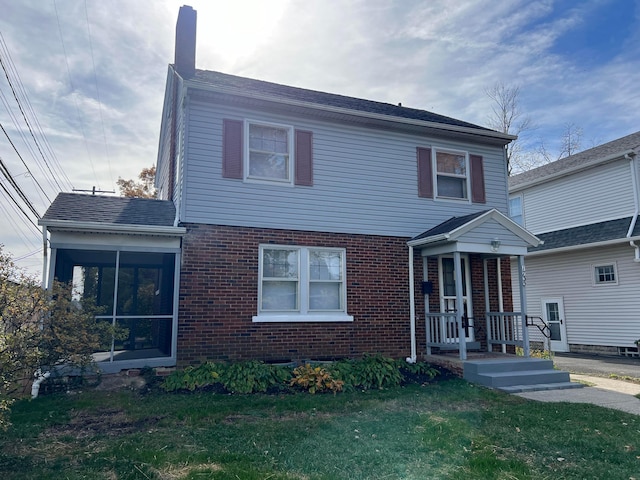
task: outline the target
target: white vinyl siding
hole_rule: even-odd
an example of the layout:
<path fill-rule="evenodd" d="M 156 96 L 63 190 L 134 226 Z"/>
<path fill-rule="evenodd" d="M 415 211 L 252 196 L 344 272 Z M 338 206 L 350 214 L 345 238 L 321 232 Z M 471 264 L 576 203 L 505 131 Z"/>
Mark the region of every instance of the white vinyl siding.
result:
<path fill-rule="evenodd" d="M 189 106 L 189 124 L 187 181 L 184 190 L 185 222 L 342 233 L 355 233 L 412 237 L 452 217 L 492 208 L 507 214 L 506 178 L 503 149 L 499 147 L 439 139 L 388 131 L 377 130 L 245 110 L 238 110 L 217 105 L 215 109 L 209 105 L 192 100 Z M 313 187 L 283 188 L 277 185 L 239 182 L 223 178 L 221 174 L 222 140 L 222 122 L 225 118 L 243 120 L 248 118 L 267 123 L 290 125 L 295 129 L 313 131 Z M 464 151 L 483 156 L 487 202 L 483 204 L 470 204 L 466 202 L 443 202 L 417 197 L 416 147 L 431 144 L 449 150 Z"/>
<path fill-rule="evenodd" d="M 568 344 L 575 344 L 613 346 L 634 346 L 632 342 L 640 337 L 640 265 L 633 261 L 634 250 L 626 242 L 620 245 L 540 256 L 530 256 L 525 259 L 528 314 L 534 316 L 542 316 L 541 298 L 562 295 L 564 302 Z M 593 285 L 594 265 L 611 265 L 614 261 L 617 266 L 617 285 Z M 519 310 L 519 292 L 517 282 L 517 264 L 512 261 L 512 276 L 515 310 Z M 533 340 L 542 340 L 536 328 L 529 328 Z"/>
<path fill-rule="evenodd" d="M 629 161 L 625 159 L 554 180 L 522 191 L 526 228 L 533 233 L 541 233 L 631 216 L 634 210 L 633 195 Z"/>

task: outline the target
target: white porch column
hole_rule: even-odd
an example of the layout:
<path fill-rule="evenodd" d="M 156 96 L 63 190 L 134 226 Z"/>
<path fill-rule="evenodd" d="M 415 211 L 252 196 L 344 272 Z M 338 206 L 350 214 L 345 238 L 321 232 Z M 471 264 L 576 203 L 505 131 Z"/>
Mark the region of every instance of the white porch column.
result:
<path fill-rule="evenodd" d="M 415 298 L 414 268 L 414 251 L 412 246 L 409 246 L 409 277 L 410 311 L 410 328 L 411 356 L 405 359 L 410 363 L 415 363 L 417 359 L 416 337 Z"/>
<path fill-rule="evenodd" d="M 526 358 L 530 357 L 530 349 L 528 331 L 526 323 L 527 308 L 526 285 L 526 281 L 524 260 L 524 256 L 520 255 L 518 258 L 518 270 L 519 280 L 520 298 L 522 329 L 523 353 Z"/>
<path fill-rule="evenodd" d="M 456 322 L 459 334 L 459 352 L 461 360 L 466 360 L 467 356 L 466 345 L 466 338 L 465 331 L 462 324 L 462 317 L 464 312 L 463 293 L 463 281 L 460 252 L 456 251 L 454 254 L 455 282 L 456 288 Z"/>

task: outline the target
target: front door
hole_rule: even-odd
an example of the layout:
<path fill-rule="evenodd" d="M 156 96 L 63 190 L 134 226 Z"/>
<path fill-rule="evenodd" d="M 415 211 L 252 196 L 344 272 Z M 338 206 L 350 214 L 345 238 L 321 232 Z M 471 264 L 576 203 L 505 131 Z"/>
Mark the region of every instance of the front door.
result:
<path fill-rule="evenodd" d="M 569 352 L 566 331 L 566 327 L 563 302 L 562 296 L 553 298 L 545 298 L 542 300 L 543 314 L 543 319 L 548 326 L 550 331 L 550 350 L 556 352 Z"/>
<path fill-rule="evenodd" d="M 445 313 L 457 313 L 456 283 L 455 266 L 453 257 L 444 256 L 439 258 L 439 269 L 440 297 L 441 311 Z M 471 299 L 469 295 L 471 291 L 469 265 L 468 258 L 463 256 L 461 259 L 462 266 L 463 308 L 463 322 L 465 325 L 465 337 L 468 343 L 474 340 L 473 325 L 473 320 L 470 316 L 470 312 L 472 312 Z M 446 330 L 447 340 L 454 342 L 459 340 L 455 326 L 455 317 L 447 317 L 449 326 Z"/>

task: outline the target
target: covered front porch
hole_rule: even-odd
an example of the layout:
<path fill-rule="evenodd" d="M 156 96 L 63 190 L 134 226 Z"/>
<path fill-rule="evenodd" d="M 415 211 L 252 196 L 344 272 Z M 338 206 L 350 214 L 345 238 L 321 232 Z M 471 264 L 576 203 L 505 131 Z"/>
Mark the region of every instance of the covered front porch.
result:
<path fill-rule="evenodd" d="M 412 343 L 412 357 L 450 356 L 453 352 L 461 360 L 466 360 L 471 353 L 489 355 L 513 355 L 519 346 L 525 358 L 530 357 L 528 331 L 526 319 L 526 302 L 522 302 L 522 311 L 514 312 L 512 306 L 510 262 L 515 260 L 518 265 L 518 286 L 521 299 L 526 299 L 526 285 L 524 259 L 528 247 L 539 245 L 539 239 L 498 211 L 493 209 L 461 217 L 454 217 L 408 241 L 409 261 Z M 422 279 L 415 278 L 416 262 L 422 258 Z M 416 339 L 417 331 L 424 332 L 424 339 Z"/>

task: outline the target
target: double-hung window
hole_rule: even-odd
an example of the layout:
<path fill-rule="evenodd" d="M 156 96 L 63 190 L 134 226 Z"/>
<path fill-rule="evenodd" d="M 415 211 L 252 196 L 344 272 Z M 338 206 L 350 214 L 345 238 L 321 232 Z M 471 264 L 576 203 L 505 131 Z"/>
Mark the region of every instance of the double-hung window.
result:
<path fill-rule="evenodd" d="M 292 161 L 293 139 L 293 127 L 289 126 L 246 121 L 246 143 L 245 170 L 247 179 L 259 181 L 293 184 L 293 166 Z"/>
<path fill-rule="evenodd" d="M 616 266 L 614 262 L 613 264 L 598 265 L 594 266 L 594 284 L 597 285 L 613 284 L 617 284 Z"/>
<path fill-rule="evenodd" d="M 468 200 L 468 171 L 467 156 L 465 152 L 434 149 L 436 178 L 436 195 L 438 198 L 459 199 Z"/>
<path fill-rule="evenodd" d="M 352 317 L 348 316 L 346 310 L 346 283 L 345 250 L 337 248 L 261 245 L 259 256 L 259 296 L 258 315 L 252 319 L 258 322 L 281 321 L 351 321 Z"/>

